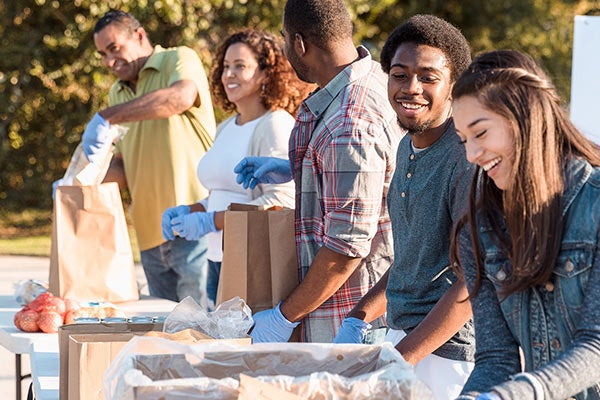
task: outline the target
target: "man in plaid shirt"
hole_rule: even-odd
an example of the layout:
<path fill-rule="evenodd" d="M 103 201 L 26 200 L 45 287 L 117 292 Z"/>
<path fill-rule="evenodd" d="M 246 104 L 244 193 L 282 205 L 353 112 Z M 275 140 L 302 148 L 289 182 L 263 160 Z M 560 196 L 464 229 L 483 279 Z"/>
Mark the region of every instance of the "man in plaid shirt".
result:
<path fill-rule="evenodd" d="M 294 327 L 303 322 L 303 340 L 311 342 L 331 342 L 345 316 L 381 277 L 392 263 L 393 249 L 391 229 L 386 202 L 389 185 L 395 166 L 395 152 L 403 134 L 396 120 L 396 116 L 387 99 L 387 77 L 364 47 L 355 47 L 352 41 L 352 23 L 343 0 L 289 0 L 285 7 L 282 32 L 287 57 L 301 79 L 318 84 L 319 89 L 306 99 L 300 109 L 290 140 L 290 160 L 247 156 L 236 168 L 239 182 L 251 187 L 258 183 L 277 182 L 294 179 L 296 187 L 296 218 L 295 229 L 301 284 L 277 307 L 254 315 L 255 326 L 251 334 L 255 342 L 288 341 Z M 364 341 L 372 342 L 383 338 L 385 327 L 381 319 L 373 322 L 374 331 Z"/>

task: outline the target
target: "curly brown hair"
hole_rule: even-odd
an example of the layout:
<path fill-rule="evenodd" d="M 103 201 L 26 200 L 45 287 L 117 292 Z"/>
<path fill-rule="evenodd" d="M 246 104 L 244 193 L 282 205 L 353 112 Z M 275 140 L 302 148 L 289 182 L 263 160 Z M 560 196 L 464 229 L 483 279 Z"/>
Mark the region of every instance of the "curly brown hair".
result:
<path fill-rule="evenodd" d="M 283 109 L 295 116 L 301 103 L 312 90 L 313 86 L 303 82 L 299 79 L 289 63 L 283 52 L 283 44 L 281 40 L 272 34 L 252 29 L 247 29 L 230 35 L 218 48 L 213 62 L 213 66 L 210 76 L 210 87 L 214 101 L 226 112 L 232 112 L 236 110 L 236 106 L 228 100 L 221 78 L 224 68 L 224 59 L 227 48 L 236 43 L 242 43 L 248 46 L 256 56 L 260 70 L 265 71 L 265 78 L 261 91 L 261 101 L 268 110 Z"/>

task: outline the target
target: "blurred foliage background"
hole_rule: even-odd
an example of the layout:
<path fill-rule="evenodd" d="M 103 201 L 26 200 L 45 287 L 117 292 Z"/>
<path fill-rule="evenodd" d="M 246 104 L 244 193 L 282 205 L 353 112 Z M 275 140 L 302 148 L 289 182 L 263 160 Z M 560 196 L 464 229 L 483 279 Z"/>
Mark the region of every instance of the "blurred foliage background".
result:
<path fill-rule="evenodd" d="M 209 70 L 213 50 L 227 34 L 244 27 L 253 27 L 279 33 L 285 0 L 0 0 L 0 216 L 26 209 L 50 210 L 51 206 L 51 183 L 62 176 L 89 118 L 105 105 L 107 92 L 114 79 L 102 66 L 96 53 L 91 32 L 97 19 L 111 8 L 119 8 L 133 13 L 142 22 L 153 42 L 164 46 L 187 45 L 197 50 Z M 370 48 L 376 59 L 387 35 L 406 18 L 416 13 L 431 13 L 446 19 L 460 27 L 471 43 L 473 53 L 496 48 L 515 48 L 529 53 L 547 69 L 567 103 L 569 98 L 573 19 L 575 15 L 596 14 L 598 9 L 597 1 L 546 0 L 354 0 L 347 2 L 355 24 L 355 41 Z M 224 116 L 217 110 L 218 120 Z"/>

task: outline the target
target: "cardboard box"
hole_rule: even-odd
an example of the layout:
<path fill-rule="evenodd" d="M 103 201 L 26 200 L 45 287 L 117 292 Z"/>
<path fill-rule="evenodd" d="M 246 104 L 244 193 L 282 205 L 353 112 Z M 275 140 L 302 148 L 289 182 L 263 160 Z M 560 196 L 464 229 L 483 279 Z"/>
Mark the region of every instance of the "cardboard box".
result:
<path fill-rule="evenodd" d="M 132 337 L 140 335 L 165 338 L 186 344 L 195 344 L 201 342 L 209 342 L 218 340 L 199 332 L 188 329 L 172 334 L 162 332 L 162 324 L 84 324 L 66 325 L 59 335 L 61 353 L 60 394 L 60 399 L 85 400 L 104 400 L 103 385 L 104 374 L 114 359 Z M 229 342 L 244 345 L 252 343 L 250 337 L 236 339 L 223 339 L 218 341 Z M 63 362 L 66 358 L 66 365 L 63 370 Z"/>
<path fill-rule="evenodd" d="M 400 400 L 432 400 L 433 396 L 424 383 L 418 380 L 411 365 L 405 361 L 389 342 L 378 346 L 306 343 L 270 343 L 239 347 L 225 346 L 219 343 L 211 343 L 193 346 L 172 345 L 155 342 L 146 337 L 136 337 L 127 344 L 126 350 L 120 354 L 105 377 L 105 386 L 111 398 L 116 399 L 154 400 L 160 398 L 206 399 L 231 400 L 249 399 L 276 400 L 340 398 L 368 398 L 372 400 L 386 400 L 392 398 Z"/>
<path fill-rule="evenodd" d="M 104 373 L 112 361 L 130 339 L 133 337 L 134 333 L 113 333 L 72 335 L 69 337 L 68 352 L 68 398 L 72 399 L 89 400 L 104 400 L 103 387 L 103 379 Z"/>
<path fill-rule="evenodd" d="M 121 323 L 115 324 L 96 323 L 92 324 L 73 324 L 61 326 L 58 331 L 60 360 L 59 387 L 59 395 L 61 400 L 71 400 L 84 399 L 84 397 L 69 397 L 71 392 L 75 393 L 78 389 L 71 387 L 70 378 L 76 379 L 74 373 L 96 375 L 102 388 L 102 378 L 108 366 L 118 351 L 111 355 L 111 359 L 103 358 L 97 361 L 85 354 L 89 351 L 95 353 L 96 349 L 88 348 L 84 343 L 94 343 L 85 337 L 110 343 L 115 339 L 114 350 L 122 348 L 126 342 L 135 335 L 142 335 L 150 331 L 162 331 L 163 323 L 147 323 L 141 324 Z M 70 338 L 76 334 L 79 347 L 74 343 L 74 349 L 84 352 L 84 361 L 88 363 L 88 366 L 81 366 L 81 356 L 77 354 L 70 355 Z M 76 370 L 69 365 L 70 357 L 74 360 L 79 359 L 80 368 Z M 90 378 L 79 376 L 78 382 L 87 382 Z M 103 397 L 86 397 L 92 399 L 103 399 Z M 89 362 L 95 365 L 90 367 Z M 103 351 L 109 351 L 105 347 Z"/>

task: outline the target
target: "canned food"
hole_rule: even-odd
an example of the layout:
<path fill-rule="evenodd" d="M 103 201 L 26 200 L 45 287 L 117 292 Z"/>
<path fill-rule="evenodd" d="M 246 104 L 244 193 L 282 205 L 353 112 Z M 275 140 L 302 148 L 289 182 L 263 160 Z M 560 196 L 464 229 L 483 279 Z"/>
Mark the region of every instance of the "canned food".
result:
<path fill-rule="evenodd" d="M 102 319 L 102 322 L 105 323 L 125 323 L 127 322 L 127 318 L 123 317 L 109 317 Z"/>
<path fill-rule="evenodd" d="M 151 323 L 153 322 L 153 318 L 149 316 L 134 316 L 129 319 L 130 324 L 131 323 Z"/>
<path fill-rule="evenodd" d="M 80 318 L 75 318 L 74 321 L 77 324 L 89 324 L 100 323 L 100 319 L 96 317 L 78 317 Z"/>

